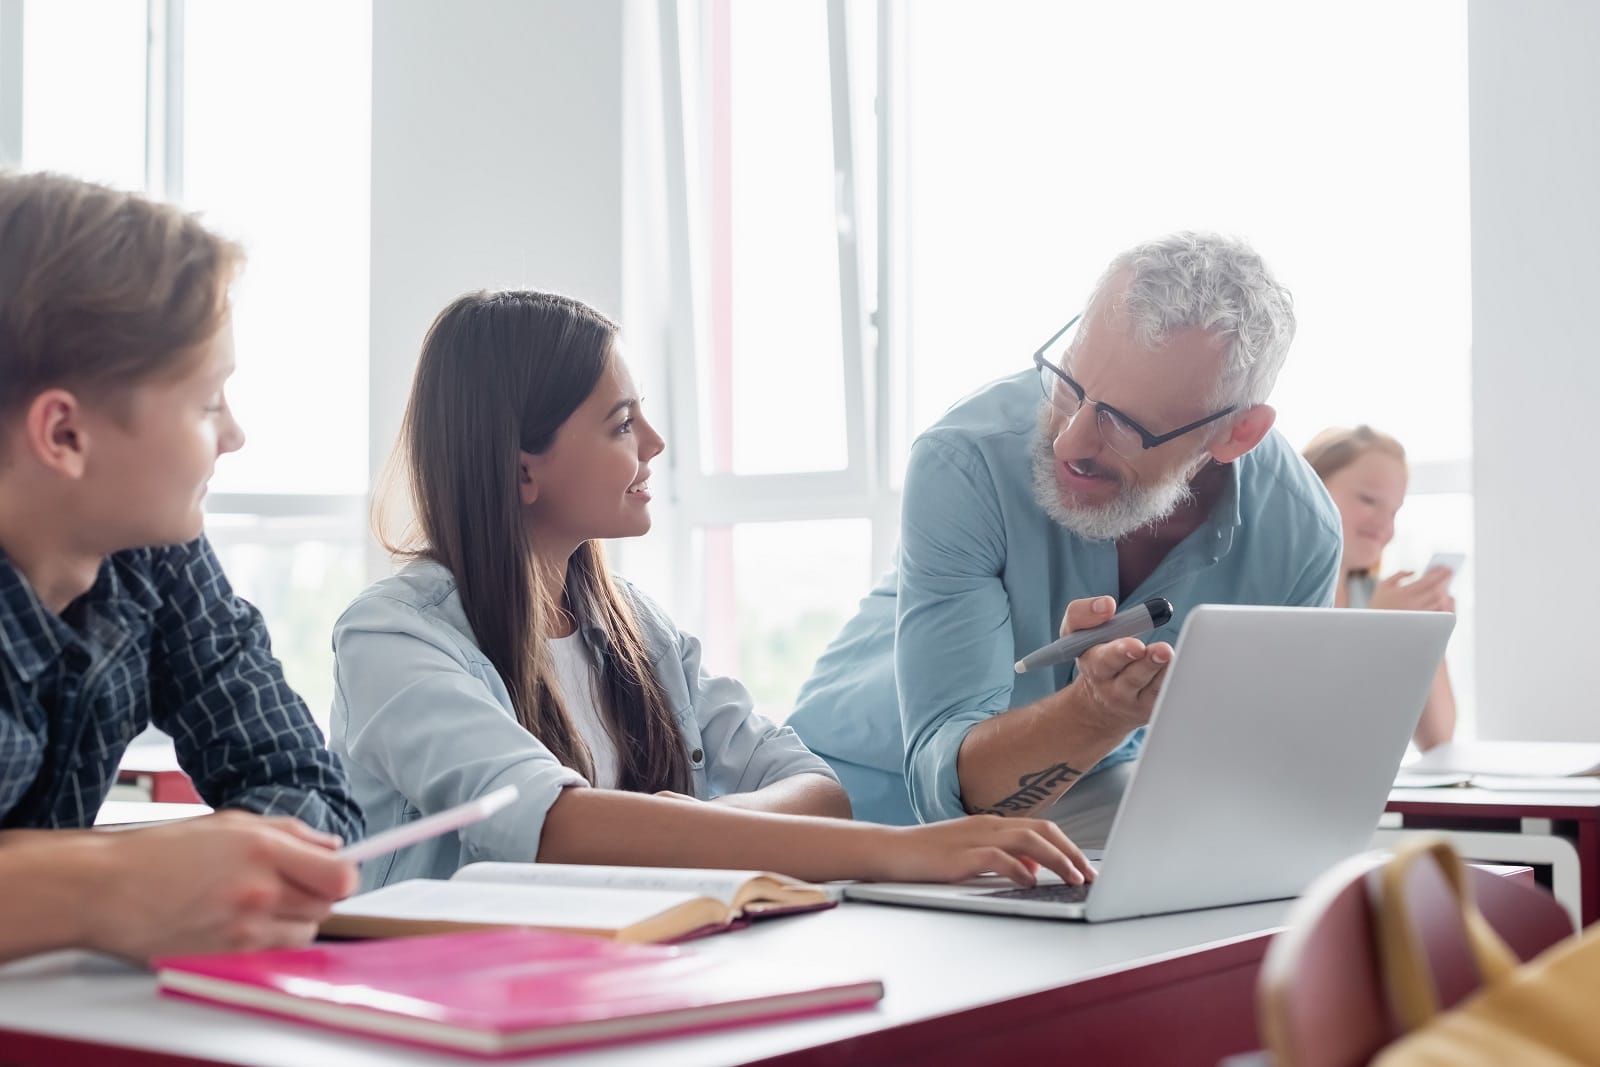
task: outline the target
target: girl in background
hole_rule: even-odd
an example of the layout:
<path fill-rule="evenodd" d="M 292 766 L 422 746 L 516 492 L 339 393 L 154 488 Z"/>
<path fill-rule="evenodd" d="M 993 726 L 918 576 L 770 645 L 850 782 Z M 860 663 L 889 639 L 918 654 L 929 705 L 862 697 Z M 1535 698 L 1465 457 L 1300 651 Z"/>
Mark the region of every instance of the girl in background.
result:
<path fill-rule="evenodd" d="M 1302 453 L 1325 484 L 1341 515 L 1344 544 L 1340 579 L 1334 606 L 1356 608 L 1455 611 L 1449 587 L 1453 572 L 1437 567 L 1419 577 L 1407 570 L 1378 579 L 1382 551 L 1394 537 L 1394 519 L 1405 498 L 1408 473 L 1404 448 L 1395 438 L 1362 425 L 1353 429 L 1335 428 L 1322 431 Z M 1441 661 L 1413 739 L 1421 751 L 1450 740 L 1455 727 L 1456 704 L 1445 664 Z"/>
<path fill-rule="evenodd" d="M 466 862 L 485 860 L 771 869 L 806 879 L 960 880 L 990 869 L 1028 885 L 1041 864 L 1074 884 L 1093 874 L 1082 853 L 1052 822 L 981 815 L 917 828 L 849 823 L 849 800 L 825 762 L 808 751 L 792 731 L 757 716 L 742 684 L 703 671 L 700 646 L 639 591 L 606 570 L 599 539 L 641 536 L 650 528 L 650 466 L 665 446 L 644 415 L 612 322 L 575 300 L 535 291 L 466 294 L 439 314 L 424 343 L 402 431 L 400 454 L 416 516 L 415 537 L 392 548 L 407 562 L 399 573 L 370 587 L 345 611 L 334 632 L 337 683 L 329 745 L 343 758 L 372 833 L 516 784 L 521 798 L 507 812 L 363 867 L 364 889 L 409 877 L 447 877 Z"/>

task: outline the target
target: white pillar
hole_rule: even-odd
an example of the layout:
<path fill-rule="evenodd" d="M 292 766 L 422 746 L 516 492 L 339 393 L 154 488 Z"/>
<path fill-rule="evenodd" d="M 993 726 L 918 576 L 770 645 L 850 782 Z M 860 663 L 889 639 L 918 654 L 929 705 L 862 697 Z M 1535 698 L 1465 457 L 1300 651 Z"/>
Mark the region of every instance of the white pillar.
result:
<path fill-rule="evenodd" d="M 1593 43 L 1600 40 L 1600 6 L 1585 0 L 1540 0 L 1528 3 L 1471 0 L 1468 15 L 1471 184 L 1474 448 L 1479 733 L 1488 738 L 1600 740 L 1600 697 L 1595 684 L 1594 614 L 1600 602 L 1600 475 L 1593 460 L 1600 451 L 1600 252 L 1600 68 L 1593 60 Z"/>
<path fill-rule="evenodd" d="M 423 334 L 435 315 L 455 296 L 476 288 L 518 286 L 572 294 L 614 318 L 623 311 L 623 0 L 383 0 L 373 6 L 373 52 L 370 469 L 375 481 L 393 447 Z M 387 562 L 374 554 L 374 571 L 387 572 Z"/>

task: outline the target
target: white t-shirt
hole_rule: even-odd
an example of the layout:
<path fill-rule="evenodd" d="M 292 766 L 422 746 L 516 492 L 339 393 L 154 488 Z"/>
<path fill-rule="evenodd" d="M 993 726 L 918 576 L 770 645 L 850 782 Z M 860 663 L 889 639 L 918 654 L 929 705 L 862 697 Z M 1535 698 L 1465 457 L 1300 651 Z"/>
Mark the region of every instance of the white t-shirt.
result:
<path fill-rule="evenodd" d="M 558 687 L 572 721 L 589 750 L 594 764 L 595 777 L 594 786 L 615 789 L 619 782 L 619 765 L 617 749 L 606 727 L 597 692 L 597 673 L 587 648 L 578 632 L 565 637 L 548 639 Z"/>

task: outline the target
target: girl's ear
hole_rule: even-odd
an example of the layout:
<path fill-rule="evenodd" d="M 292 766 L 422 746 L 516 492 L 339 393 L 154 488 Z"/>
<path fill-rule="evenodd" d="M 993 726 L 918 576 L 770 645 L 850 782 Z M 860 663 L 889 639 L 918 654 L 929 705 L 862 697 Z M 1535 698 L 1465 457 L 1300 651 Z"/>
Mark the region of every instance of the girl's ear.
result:
<path fill-rule="evenodd" d="M 518 481 L 520 500 L 523 506 L 529 506 L 537 500 L 538 490 L 534 470 L 537 461 L 535 457 L 525 452 L 519 452 L 518 475 Z"/>

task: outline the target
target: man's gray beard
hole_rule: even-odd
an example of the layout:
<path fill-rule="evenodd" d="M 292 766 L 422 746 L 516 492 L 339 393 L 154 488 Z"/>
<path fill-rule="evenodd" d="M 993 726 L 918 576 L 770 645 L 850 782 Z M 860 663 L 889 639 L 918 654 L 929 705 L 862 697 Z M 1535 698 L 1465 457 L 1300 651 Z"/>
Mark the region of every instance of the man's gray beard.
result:
<path fill-rule="evenodd" d="M 1143 528 L 1157 524 L 1194 499 L 1189 482 L 1195 472 L 1195 467 L 1177 470 L 1170 477 L 1155 485 L 1132 488 L 1121 486 L 1117 497 L 1105 505 L 1069 508 L 1063 503 L 1055 469 L 1057 463 L 1049 430 L 1053 411 L 1047 401 L 1041 409 L 1033 450 L 1033 484 L 1036 501 L 1055 522 L 1082 538 L 1098 541 L 1115 541 Z"/>

